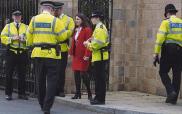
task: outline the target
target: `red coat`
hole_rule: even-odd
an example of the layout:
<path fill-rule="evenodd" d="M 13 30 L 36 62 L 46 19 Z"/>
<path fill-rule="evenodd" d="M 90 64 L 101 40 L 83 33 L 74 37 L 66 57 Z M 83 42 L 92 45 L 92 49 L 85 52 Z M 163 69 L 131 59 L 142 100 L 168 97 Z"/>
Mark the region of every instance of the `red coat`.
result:
<path fill-rule="evenodd" d="M 75 40 L 76 31 L 74 34 L 72 38 L 71 48 L 70 49 L 69 54 L 72 55 L 73 59 L 72 57 L 72 67 L 73 71 L 87 71 L 90 63 L 89 61 L 85 61 L 83 58 L 84 56 L 89 57 L 91 57 L 91 53 L 88 49 L 87 50 L 83 44 L 83 42 L 87 40 L 92 36 L 92 32 L 91 28 L 87 27 L 86 28 L 82 28 L 80 32 L 76 41 Z"/>

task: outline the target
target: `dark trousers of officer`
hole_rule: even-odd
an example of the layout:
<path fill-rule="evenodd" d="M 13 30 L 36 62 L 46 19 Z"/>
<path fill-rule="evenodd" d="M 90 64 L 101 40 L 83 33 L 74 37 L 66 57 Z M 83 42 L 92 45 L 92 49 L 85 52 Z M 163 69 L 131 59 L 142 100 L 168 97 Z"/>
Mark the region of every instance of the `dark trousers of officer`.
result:
<path fill-rule="evenodd" d="M 12 77 L 15 72 L 14 71 L 16 70 L 18 81 L 18 94 L 21 95 L 25 95 L 25 89 L 26 85 L 25 82 L 26 70 L 26 66 L 28 62 L 28 57 L 27 52 L 23 52 L 18 54 L 16 54 L 12 51 L 8 50 L 6 54 L 6 85 L 5 94 L 8 95 L 12 95 L 13 90 L 13 86 Z"/>
<path fill-rule="evenodd" d="M 181 79 L 182 63 L 182 47 L 181 47 L 176 44 L 164 44 L 162 47 L 161 57 L 160 62 L 160 69 L 159 73 L 162 81 L 167 91 L 168 96 L 171 92 L 175 91 L 177 94 L 177 95 L 179 94 Z M 172 70 L 173 75 L 172 82 L 168 74 L 170 70 L 171 68 Z M 176 99 L 177 101 L 177 98 Z"/>
<path fill-rule="evenodd" d="M 106 90 L 106 74 L 105 69 L 107 61 L 97 61 L 92 64 L 94 64 L 93 71 L 94 69 L 93 74 L 95 78 L 95 96 L 96 94 L 95 99 L 96 99 L 101 102 L 105 102 Z"/>
<path fill-rule="evenodd" d="M 90 80 L 87 72 L 75 71 L 74 72 L 75 81 L 76 89 L 76 94 L 81 94 L 81 89 L 80 91 L 81 87 L 81 79 L 83 79 L 83 83 L 84 83 L 87 89 L 88 94 L 91 94 L 90 85 Z"/>
<path fill-rule="evenodd" d="M 59 79 L 57 89 L 57 93 L 55 94 L 59 95 L 60 93 L 64 93 L 65 79 L 65 72 L 67 64 L 68 56 L 68 52 L 61 52 L 62 59 L 60 61 L 60 66 L 59 71 L 60 75 L 59 73 Z"/>
<path fill-rule="evenodd" d="M 50 111 L 51 108 L 53 104 L 56 92 L 56 91 L 58 76 L 59 73 L 57 69 L 59 68 L 59 62 L 60 60 L 44 58 L 34 58 L 34 67 L 36 79 L 36 83 L 38 95 L 38 100 L 41 107 L 44 111 Z"/>

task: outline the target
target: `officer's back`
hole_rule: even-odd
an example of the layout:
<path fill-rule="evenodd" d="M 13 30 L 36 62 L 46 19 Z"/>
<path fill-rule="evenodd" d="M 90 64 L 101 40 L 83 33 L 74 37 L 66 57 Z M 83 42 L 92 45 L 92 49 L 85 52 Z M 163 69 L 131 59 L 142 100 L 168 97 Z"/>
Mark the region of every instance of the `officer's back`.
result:
<path fill-rule="evenodd" d="M 30 22 L 28 31 L 27 36 L 28 37 L 27 41 L 27 45 L 31 46 L 32 45 L 36 45 L 40 43 L 43 44 L 56 44 L 56 43 L 65 39 L 67 35 L 65 31 L 64 27 L 61 21 L 55 17 L 50 14 L 49 12 L 45 11 L 42 12 L 42 13 L 32 18 L 31 22 Z M 41 50 L 41 48 L 36 46 L 32 52 L 32 53 L 31 57 L 35 57 L 48 58 L 60 59 L 62 57 L 60 56 L 56 56 L 55 49 L 51 48 L 51 49 L 47 51 L 48 50 Z"/>

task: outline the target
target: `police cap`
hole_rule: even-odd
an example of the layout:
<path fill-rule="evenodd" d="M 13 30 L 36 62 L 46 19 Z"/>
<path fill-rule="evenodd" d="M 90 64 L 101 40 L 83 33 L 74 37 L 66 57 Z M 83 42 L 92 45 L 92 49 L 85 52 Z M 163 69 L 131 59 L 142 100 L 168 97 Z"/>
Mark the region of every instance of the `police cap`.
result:
<path fill-rule="evenodd" d="M 22 12 L 18 9 L 16 9 L 12 11 L 12 15 L 18 16 L 22 15 Z"/>
<path fill-rule="evenodd" d="M 65 3 L 59 2 L 54 2 L 54 8 L 57 9 L 61 8 L 64 4 Z"/>
<path fill-rule="evenodd" d="M 164 14 L 166 18 L 167 14 L 167 13 L 174 12 L 176 12 L 177 14 L 178 11 L 174 5 L 172 4 L 167 4 L 165 8 L 165 14 Z"/>
<path fill-rule="evenodd" d="M 39 4 L 42 6 L 47 6 L 54 7 L 54 2 L 50 1 L 43 1 Z"/>
<path fill-rule="evenodd" d="M 103 12 L 97 11 L 93 11 L 90 17 L 91 18 L 97 17 L 102 18 L 104 17 L 102 13 Z"/>

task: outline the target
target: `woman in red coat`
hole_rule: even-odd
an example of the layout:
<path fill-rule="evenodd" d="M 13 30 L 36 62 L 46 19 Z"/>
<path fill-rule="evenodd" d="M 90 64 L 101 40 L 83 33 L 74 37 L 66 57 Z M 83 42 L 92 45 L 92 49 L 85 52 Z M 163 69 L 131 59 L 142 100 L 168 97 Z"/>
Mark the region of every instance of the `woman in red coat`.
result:
<path fill-rule="evenodd" d="M 74 99 L 81 99 L 81 90 L 80 92 L 81 84 L 81 79 L 83 79 L 83 81 L 86 86 L 88 94 L 88 99 L 91 99 L 92 97 L 91 91 L 90 88 L 90 80 L 87 73 L 90 62 L 90 60 L 91 52 L 84 47 L 83 42 L 88 40 L 91 36 L 92 34 L 92 30 L 89 25 L 89 21 L 87 17 L 83 14 L 78 14 L 76 15 L 75 24 L 76 26 L 74 34 L 72 38 L 72 44 L 70 50 L 70 54 L 72 57 L 72 69 L 74 72 L 75 82 L 76 88 L 76 92 L 74 97 L 71 98 Z"/>

